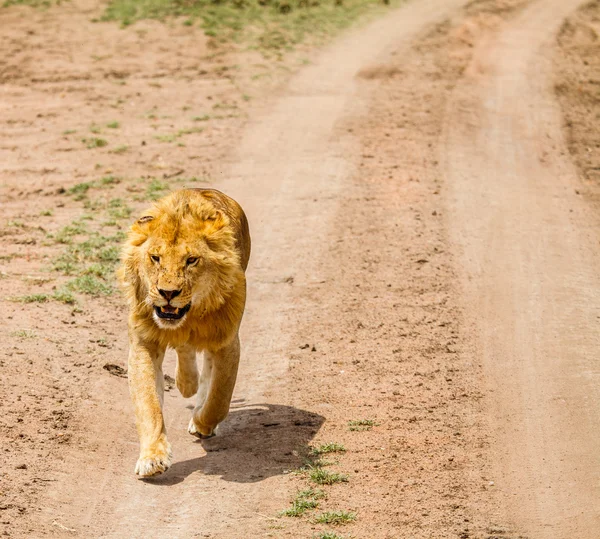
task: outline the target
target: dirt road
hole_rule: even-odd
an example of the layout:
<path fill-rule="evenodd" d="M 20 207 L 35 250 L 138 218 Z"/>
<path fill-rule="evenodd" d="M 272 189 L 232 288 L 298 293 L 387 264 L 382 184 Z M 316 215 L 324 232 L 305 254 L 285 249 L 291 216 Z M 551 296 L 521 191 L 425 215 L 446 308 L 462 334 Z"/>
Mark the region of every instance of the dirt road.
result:
<path fill-rule="evenodd" d="M 138 482 L 132 475 L 137 445 L 125 381 L 102 370 L 104 362 L 122 364 L 126 355 L 125 314 L 119 298 L 88 300 L 80 313 L 55 303 L 27 304 L 12 314 L 3 337 L 10 347 L 3 360 L 7 410 L 2 429 L 10 471 L 1 487 L 9 499 L 0 510 L 5 534 L 14 536 L 115 537 L 319 537 L 327 531 L 360 538 L 595 538 L 600 535 L 599 390 L 594 354 L 598 349 L 598 212 L 577 194 L 579 179 L 564 144 L 550 66 L 551 43 L 563 20 L 583 2 L 426 0 L 411 2 L 367 26 L 357 28 L 319 54 L 270 96 L 262 95 L 252 106 L 230 105 L 240 96 L 220 79 L 199 86 L 194 55 L 178 56 L 177 44 L 151 50 L 158 60 L 150 62 L 144 44 L 118 33 L 121 46 L 132 47 L 144 62 L 130 61 L 131 80 L 119 112 L 138 153 L 102 153 L 103 166 L 125 176 L 129 164 L 140 176 L 159 169 L 166 179 L 202 170 L 246 208 L 253 233 L 249 299 L 242 332 L 243 356 L 231 414 L 215 439 L 194 442 L 186 432 L 190 404 L 174 390 L 166 394 L 166 423 L 175 456 L 173 468 L 161 478 Z M 37 156 L 34 127 L 19 127 L 16 112 L 4 137 L 3 196 L 6 248 L 27 245 L 27 257 L 7 259 L 2 274 L 3 309 L 15 309 L 10 297 L 29 290 L 59 246 L 47 246 L 36 236 L 42 197 L 61 208 L 56 225 L 68 223 L 82 208 L 55 191 L 69 175 L 87 180 L 95 174 L 91 158 L 80 151 L 44 165 L 59 150 L 45 139 Z M 331 469 L 348 474 L 348 482 L 327 487 L 321 510 L 352 510 L 357 518 L 344 529 L 314 522 L 317 512 L 301 518 L 277 517 L 307 480 L 298 470 L 309 446 L 331 441 L 343 443 L 348 451 L 331 462 Z M 206 106 L 217 94 L 221 109 L 243 110 L 248 122 L 229 118 L 204 132 L 187 130 L 192 141 L 163 152 L 152 145 L 139 111 L 168 103 L 162 126 L 178 126 L 183 120 L 173 101 L 178 94 L 188 107 Z M 47 129 L 57 131 L 73 111 L 60 100 L 58 91 L 78 91 L 81 121 L 91 123 L 102 110 L 89 95 L 106 91 L 118 58 L 108 59 L 81 84 L 73 72 L 56 92 Z M 7 82 L 4 110 L 25 111 L 44 88 L 25 81 L 24 68 L 7 58 L 0 72 Z M 64 418 L 70 440 L 47 441 L 42 409 Z M 84 22 L 91 11 L 72 8 L 80 24 L 112 43 L 111 30 Z M 179 38 L 184 49 L 206 46 L 193 33 Z M 113 191 L 129 198 L 139 183 L 122 181 Z M 189 85 L 182 85 L 176 70 L 164 72 L 174 56 Z M 147 81 L 160 72 L 161 88 L 148 93 Z M 374 424 L 358 432 L 347 428 L 356 419 Z M 42 86 L 67 69 L 61 64 L 43 78 Z M 27 43 L 14 37 L 10 42 L 22 55 Z M 87 341 L 103 345 L 100 353 L 80 344 Z M 22 332 L 23 326 L 39 332 L 44 341 Z M 32 358 L 23 370 L 14 361 L 23 356 Z M 11 26 L 18 30 L 22 20 L 11 12 Z M 173 372 L 174 357 L 168 354 L 165 372 Z M 208 156 L 199 167 L 197 146 Z M 12 141 L 17 135 L 23 150 L 16 151 Z M 44 193 L 35 192 L 42 173 Z M 36 427 L 23 432 L 23 419 Z M 28 385 L 38 379 L 38 393 Z"/>
<path fill-rule="evenodd" d="M 597 537 L 600 530 L 599 438 L 595 433 L 600 416 L 597 355 L 599 343 L 598 217 L 578 194 L 579 178 L 566 150 L 561 130 L 562 119 L 553 94 L 551 51 L 554 37 L 566 16 L 577 7 L 577 2 L 534 2 L 515 19 L 478 45 L 467 74 L 450 99 L 444 132 L 443 163 L 451 194 L 453 243 L 461 247 L 464 287 L 490 391 L 490 417 L 494 417 L 497 463 L 496 482 L 507 498 L 508 514 L 532 537 Z"/>

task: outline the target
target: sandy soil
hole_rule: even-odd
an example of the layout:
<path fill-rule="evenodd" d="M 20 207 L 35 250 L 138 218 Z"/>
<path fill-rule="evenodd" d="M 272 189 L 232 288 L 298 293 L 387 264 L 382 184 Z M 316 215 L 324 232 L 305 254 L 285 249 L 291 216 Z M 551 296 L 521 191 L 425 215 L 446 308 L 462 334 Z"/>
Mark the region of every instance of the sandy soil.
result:
<path fill-rule="evenodd" d="M 578 157 L 593 124 L 564 140 L 561 127 L 575 125 L 580 104 L 566 68 L 595 12 L 586 9 L 565 24 L 578 2 L 507 0 L 427 0 L 410 3 L 380 20 L 350 32 L 300 69 L 289 59 L 286 77 L 248 52 L 216 50 L 195 28 L 146 22 L 121 31 L 116 25 L 91 23 L 99 8 L 79 1 L 43 12 L 12 8 L 0 11 L 0 59 L 2 251 L 0 289 L 5 320 L 2 341 L 0 519 L 4 535 L 16 537 L 314 537 L 328 529 L 346 538 L 479 538 L 598 537 L 598 420 L 600 409 L 593 352 L 597 349 L 597 213 L 590 198 L 578 196 L 592 181 L 576 174 L 566 143 L 584 171 L 594 168 Z M 253 236 L 248 307 L 243 327 L 243 361 L 231 413 L 216 438 L 199 443 L 186 433 L 190 404 L 173 389 L 166 395 L 167 424 L 176 459 L 171 471 L 158 479 L 138 482 L 133 475 L 137 444 L 125 378 L 102 368 L 108 364 L 126 367 L 126 311 L 120 297 L 80 298 L 77 308 L 55 302 L 19 304 L 9 298 L 32 293 L 50 293 L 66 279 L 47 268 L 64 247 L 47 237 L 90 210 L 63 189 L 107 175 L 123 178 L 95 197 L 123 197 L 136 211 L 148 203 L 140 199 L 154 177 L 174 187 L 206 182 L 233 195 L 248 210 Z M 319 509 L 300 518 L 276 516 L 309 481 L 298 471 L 310 446 L 332 441 L 344 444 L 348 451 L 330 458 L 328 469 L 349 475 L 348 482 L 329 486 Z M 337 527 L 314 523 L 323 510 L 355 511 L 356 522 Z M 98 124 L 109 146 L 89 150 L 81 140 Z M 94 231 L 115 234 L 123 224 L 104 225 L 92 210 Z M 348 421 L 374 420 L 369 430 L 350 431 Z M 553 79 L 551 51 L 557 34 L 561 50 Z M 173 356 L 167 356 L 166 373 L 173 374 Z M 564 113 L 564 121 L 553 93 L 556 87 Z M 117 120 L 119 129 L 103 127 Z"/>

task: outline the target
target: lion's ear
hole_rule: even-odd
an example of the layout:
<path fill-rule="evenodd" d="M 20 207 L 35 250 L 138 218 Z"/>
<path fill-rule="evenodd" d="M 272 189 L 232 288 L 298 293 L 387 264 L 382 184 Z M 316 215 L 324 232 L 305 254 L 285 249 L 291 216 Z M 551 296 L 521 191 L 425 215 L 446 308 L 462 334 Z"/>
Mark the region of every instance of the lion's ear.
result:
<path fill-rule="evenodd" d="M 135 246 L 139 246 L 146 241 L 151 230 L 151 227 L 147 225 L 153 221 L 154 221 L 155 217 L 150 215 L 145 215 L 140 218 L 133 223 L 130 229 L 129 239 L 129 243 Z"/>
<path fill-rule="evenodd" d="M 205 218 L 206 221 L 211 221 L 216 223 L 222 221 L 222 213 L 218 210 L 216 210 L 207 216 Z"/>

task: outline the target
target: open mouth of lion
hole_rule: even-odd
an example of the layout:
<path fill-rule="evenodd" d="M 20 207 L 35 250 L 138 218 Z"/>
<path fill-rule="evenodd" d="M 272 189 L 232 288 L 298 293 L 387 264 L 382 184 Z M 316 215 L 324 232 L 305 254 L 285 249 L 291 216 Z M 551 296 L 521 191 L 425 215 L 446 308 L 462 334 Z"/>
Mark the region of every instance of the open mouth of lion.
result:
<path fill-rule="evenodd" d="M 190 303 L 185 306 L 180 308 L 171 305 L 161 306 L 154 306 L 155 313 L 158 317 L 165 320 L 178 320 L 184 317 L 190 309 L 192 303 Z"/>

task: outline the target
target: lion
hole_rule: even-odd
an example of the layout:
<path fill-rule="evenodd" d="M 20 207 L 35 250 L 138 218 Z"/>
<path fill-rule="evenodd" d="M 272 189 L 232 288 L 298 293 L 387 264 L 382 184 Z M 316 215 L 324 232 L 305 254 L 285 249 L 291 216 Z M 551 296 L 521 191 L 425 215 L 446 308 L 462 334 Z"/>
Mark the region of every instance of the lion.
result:
<path fill-rule="evenodd" d="M 250 238 L 248 222 L 242 208 L 233 199 L 215 189 L 184 189 L 172 193 L 157 202 L 132 225 L 122 252 L 118 276 L 130 308 L 128 323 L 130 347 L 128 363 L 129 384 L 140 442 L 140 452 L 134 472 L 142 478 L 164 473 L 171 466 L 172 452 L 167 437 L 162 411 L 164 384 L 162 366 L 165 350 L 171 346 L 177 352 L 176 385 L 184 398 L 196 396 L 196 403 L 188 429 L 189 434 L 203 438 L 213 436 L 218 425 L 227 416 L 236 379 L 240 354 L 239 329 L 245 306 L 246 294 L 245 272 L 250 256 Z M 204 351 L 202 374 L 198 373 L 195 354 Z"/>

